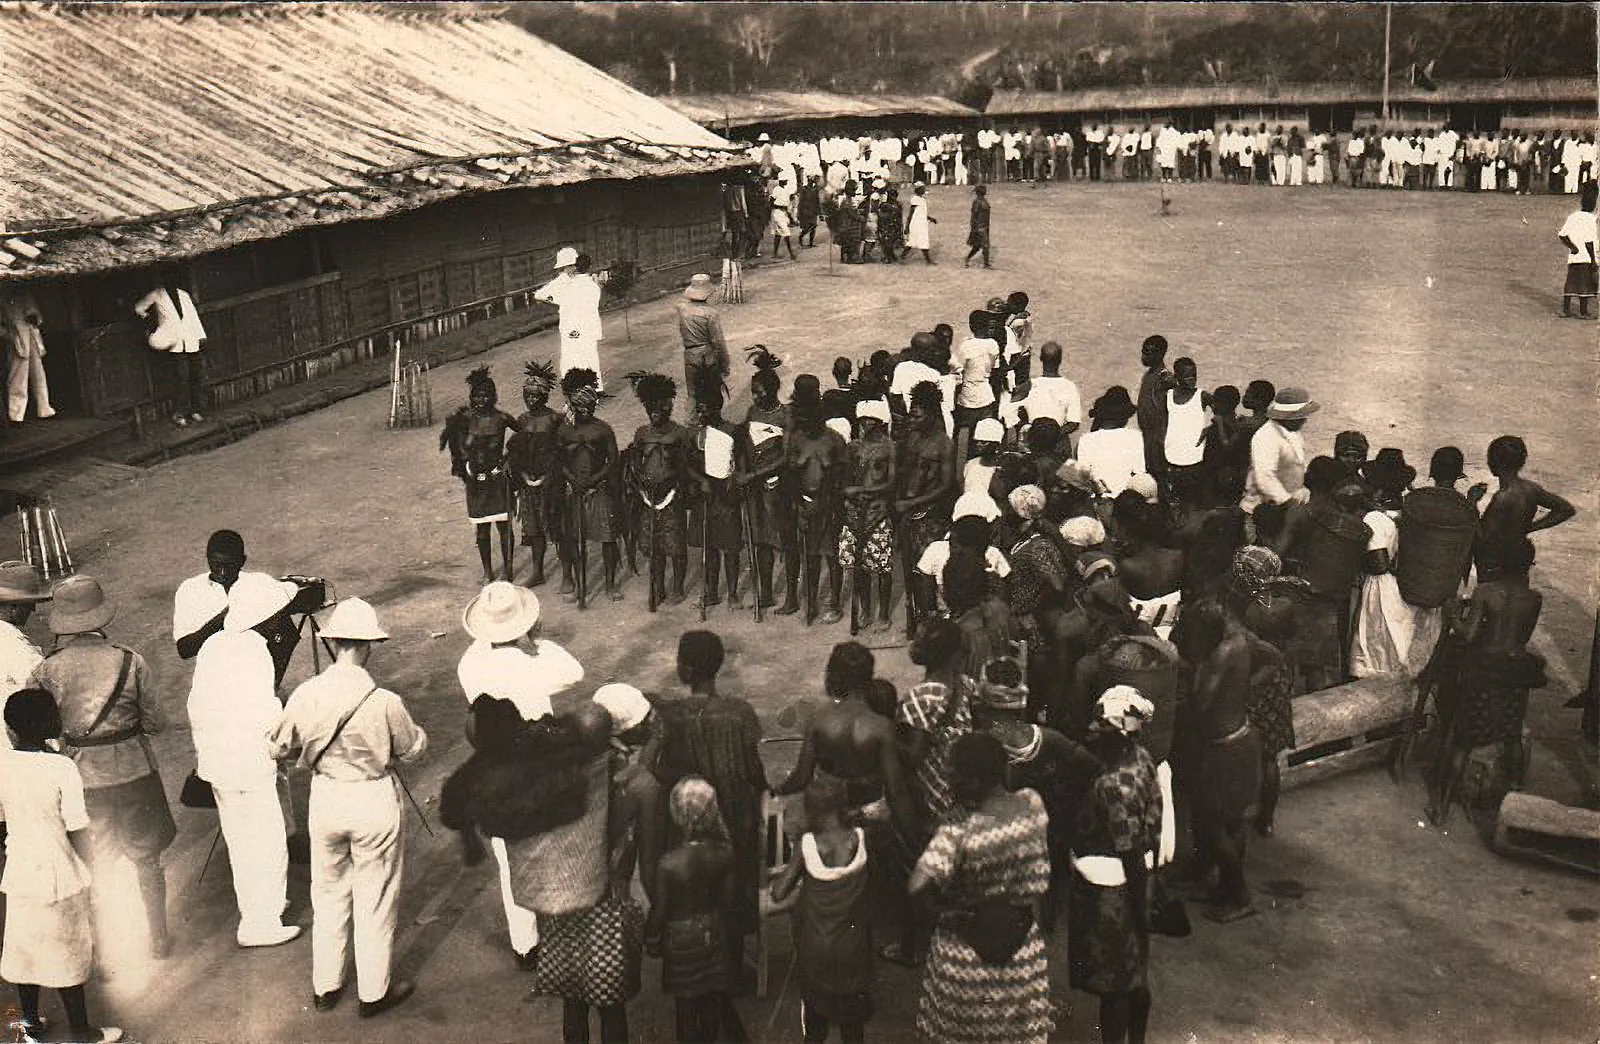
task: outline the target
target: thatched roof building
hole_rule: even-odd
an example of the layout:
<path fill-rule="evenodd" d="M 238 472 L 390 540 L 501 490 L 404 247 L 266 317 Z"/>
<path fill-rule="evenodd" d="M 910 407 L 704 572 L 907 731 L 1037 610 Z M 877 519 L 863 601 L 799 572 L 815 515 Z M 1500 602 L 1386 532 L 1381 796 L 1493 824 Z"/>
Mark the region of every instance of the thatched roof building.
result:
<path fill-rule="evenodd" d="M 506 188 L 714 172 L 746 161 L 723 138 L 516 26 L 478 12 L 334 4 L 207 4 L 198 14 L 165 4 L 92 7 L 18 6 L 0 12 L 0 225 L 9 243 L 0 255 L 0 279 L 107 268 L 189 256 L 310 226 L 385 216 L 457 196 Z"/>
<path fill-rule="evenodd" d="M 906 123 L 918 125 L 942 125 L 972 121 L 982 116 L 977 110 L 939 95 L 859 95 L 812 91 L 786 91 L 773 90 L 731 94 L 701 94 L 662 96 L 659 101 L 709 129 L 762 129 L 774 132 L 798 131 L 815 133 L 846 129 L 856 131 L 877 124 L 884 130 L 901 130 Z"/>

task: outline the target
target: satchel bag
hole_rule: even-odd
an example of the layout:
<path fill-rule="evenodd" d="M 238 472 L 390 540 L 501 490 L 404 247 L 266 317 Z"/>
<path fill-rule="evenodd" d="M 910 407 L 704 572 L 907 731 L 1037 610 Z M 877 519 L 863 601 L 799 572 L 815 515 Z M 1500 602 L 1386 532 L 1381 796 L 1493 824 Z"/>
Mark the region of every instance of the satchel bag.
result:
<path fill-rule="evenodd" d="M 217 805 L 214 791 L 210 783 L 198 776 L 197 770 L 191 770 L 183 783 L 180 793 L 180 802 L 184 807 L 194 809 L 216 809 Z"/>

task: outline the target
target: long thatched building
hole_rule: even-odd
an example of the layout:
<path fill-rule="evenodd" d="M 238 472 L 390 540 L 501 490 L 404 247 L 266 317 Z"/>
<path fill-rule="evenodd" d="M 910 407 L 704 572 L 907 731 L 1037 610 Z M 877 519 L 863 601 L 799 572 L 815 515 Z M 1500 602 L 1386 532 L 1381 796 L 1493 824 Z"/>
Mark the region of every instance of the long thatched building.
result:
<path fill-rule="evenodd" d="M 132 306 L 160 271 L 173 274 L 190 289 L 207 332 L 206 386 L 212 402 L 234 401 L 386 350 L 396 329 L 449 329 L 479 315 L 530 305 L 529 290 L 546 280 L 558 245 L 577 245 L 601 268 L 618 261 L 663 280 L 713 254 L 720 229 L 720 178 L 748 160 L 720 136 L 509 23 L 477 10 L 297 4 L 18 6 L 0 11 L 0 294 L 25 287 L 42 311 L 53 399 L 69 415 L 124 418 L 160 412 L 169 393 Z"/>

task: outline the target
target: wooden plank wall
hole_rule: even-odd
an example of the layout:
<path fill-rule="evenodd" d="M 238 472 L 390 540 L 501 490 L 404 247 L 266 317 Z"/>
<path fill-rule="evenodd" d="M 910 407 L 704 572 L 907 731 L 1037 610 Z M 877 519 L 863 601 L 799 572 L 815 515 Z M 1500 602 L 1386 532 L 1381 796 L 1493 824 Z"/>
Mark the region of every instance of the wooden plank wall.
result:
<path fill-rule="evenodd" d="M 492 298 L 500 311 L 483 308 L 405 328 L 408 344 L 515 307 L 547 307 L 515 293 L 547 280 L 557 247 L 575 243 L 592 256 L 597 269 L 616 259 L 636 261 L 644 274 L 643 286 L 680 280 L 691 266 L 703 267 L 715 254 L 720 226 L 720 195 L 716 176 L 645 182 L 595 183 L 556 189 L 512 190 L 448 202 L 384 220 L 351 222 L 321 230 L 316 246 L 322 272 L 284 285 L 253 288 L 216 303 L 197 300 L 210 338 L 205 362 L 212 401 L 230 404 L 313 378 L 387 350 L 387 340 L 359 335 Z M 75 331 L 87 411 L 99 417 L 137 412 L 160 416 L 171 393 L 145 344 L 143 326 L 130 318 Z M 202 281 L 225 281 L 230 291 L 240 290 L 239 279 L 222 272 L 234 258 L 216 260 Z M 85 277 L 82 293 L 93 293 L 96 276 Z"/>

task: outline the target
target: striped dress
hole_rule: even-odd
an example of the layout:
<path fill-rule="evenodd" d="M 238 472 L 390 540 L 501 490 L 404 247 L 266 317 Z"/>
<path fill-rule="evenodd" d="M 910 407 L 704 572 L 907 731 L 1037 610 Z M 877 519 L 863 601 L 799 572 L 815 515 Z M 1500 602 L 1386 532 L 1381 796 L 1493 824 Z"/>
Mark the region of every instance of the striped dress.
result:
<path fill-rule="evenodd" d="M 927 962 L 917 1024 L 923 1038 L 939 1044 L 1045 1044 L 1053 1026 L 1044 940 L 1036 923 L 1009 962 L 989 965 L 955 933 L 941 926 L 934 934 Z M 969 905 L 989 898 L 1024 904 L 1044 895 L 1049 888 L 1050 866 L 1046 839 L 1047 817 L 1044 804 L 1034 791 L 1024 789 L 1011 796 L 1011 809 L 1003 815 L 972 811 L 940 826 L 918 865 L 953 905 Z"/>

